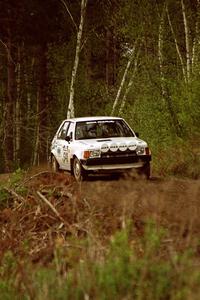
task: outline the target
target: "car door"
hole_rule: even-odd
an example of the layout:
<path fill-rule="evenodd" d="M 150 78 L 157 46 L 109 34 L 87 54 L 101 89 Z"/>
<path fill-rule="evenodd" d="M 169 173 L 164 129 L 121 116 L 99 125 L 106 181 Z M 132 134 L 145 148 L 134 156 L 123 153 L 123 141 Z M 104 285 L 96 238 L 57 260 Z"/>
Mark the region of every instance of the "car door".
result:
<path fill-rule="evenodd" d="M 60 168 L 66 170 L 70 170 L 70 166 L 71 150 L 71 146 L 73 142 L 74 136 L 74 123 L 72 122 L 65 122 L 63 125 L 63 126 L 60 131 L 59 142 L 58 141 L 59 153 L 60 153 L 58 162 L 60 166 Z M 67 142 L 66 138 L 67 136 L 71 138 Z"/>
<path fill-rule="evenodd" d="M 66 139 L 67 134 L 69 126 L 70 126 L 70 122 L 69 121 L 65 121 L 61 127 L 57 135 L 56 148 L 56 158 L 61 169 L 65 169 L 64 166 L 64 150 L 66 146 L 66 144 L 68 144 L 65 139 Z"/>

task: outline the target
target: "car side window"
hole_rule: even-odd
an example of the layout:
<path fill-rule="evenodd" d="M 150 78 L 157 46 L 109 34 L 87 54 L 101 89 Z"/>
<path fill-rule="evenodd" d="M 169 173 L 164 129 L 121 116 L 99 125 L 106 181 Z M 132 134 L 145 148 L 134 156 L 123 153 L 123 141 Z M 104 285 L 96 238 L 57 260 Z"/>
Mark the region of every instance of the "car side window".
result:
<path fill-rule="evenodd" d="M 70 122 L 65 122 L 58 133 L 57 138 L 60 139 L 65 139 L 67 135 L 68 130 Z"/>
<path fill-rule="evenodd" d="M 67 136 L 68 136 L 72 137 L 70 138 L 73 139 L 73 135 L 74 127 L 75 126 L 73 122 L 71 122 L 68 128 L 67 132 Z"/>

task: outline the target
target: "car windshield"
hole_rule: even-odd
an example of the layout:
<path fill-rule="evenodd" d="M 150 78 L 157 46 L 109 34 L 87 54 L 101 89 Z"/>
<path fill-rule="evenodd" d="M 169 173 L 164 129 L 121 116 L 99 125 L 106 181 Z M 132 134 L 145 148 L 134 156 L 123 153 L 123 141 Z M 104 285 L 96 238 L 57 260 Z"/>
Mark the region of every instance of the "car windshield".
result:
<path fill-rule="evenodd" d="M 76 140 L 89 139 L 105 138 L 120 137 L 130 137 L 134 136 L 131 130 L 124 121 L 119 119 L 120 120 L 104 120 L 77 122 L 76 126 L 75 137 Z"/>

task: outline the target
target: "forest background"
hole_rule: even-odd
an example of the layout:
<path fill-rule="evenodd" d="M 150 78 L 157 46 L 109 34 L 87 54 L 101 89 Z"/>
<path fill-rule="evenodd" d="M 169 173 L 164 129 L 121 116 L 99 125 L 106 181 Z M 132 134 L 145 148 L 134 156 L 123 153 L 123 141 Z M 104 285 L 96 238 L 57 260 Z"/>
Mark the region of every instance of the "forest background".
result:
<path fill-rule="evenodd" d="M 150 145 L 153 153 L 154 171 L 160 174 L 180 174 L 195 178 L 199 177 L 200 94 L 200 0 L 194 0 L 125 0 L 42 0 L 0 0 L 0 141 L 0 172 L 10 172 L 20 167 L 25 168 L 47 162 L 51 140 L 61 120 L 69 116 L 116 115 L 124 117 L 130 124 Z"/>

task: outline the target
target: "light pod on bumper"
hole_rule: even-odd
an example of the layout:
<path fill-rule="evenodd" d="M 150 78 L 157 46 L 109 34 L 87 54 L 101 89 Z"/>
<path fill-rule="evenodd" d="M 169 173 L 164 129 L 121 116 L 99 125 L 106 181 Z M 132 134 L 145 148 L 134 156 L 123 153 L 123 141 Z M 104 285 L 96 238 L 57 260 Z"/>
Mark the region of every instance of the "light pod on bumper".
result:
<path fill-rule="evenodd" d="M 118 145 L 116 143 L 112 143 L 110 146 L 110 150 L 113 152 L 116 152 L 118 149 Z"/>
<path fill-rule="evenodd" d="M 120 143 L 119 146 L 119 150 L 122 151 L 122 152 L 127 150 L 127 144 L 125 143 Z"/>
<path fill-rule="evenodd" d="M 138 145 L 134 142 L 130 142 L 128 145 L 128 149 L 131 151 L 132 151 L 136 150 L 137 146 Z"/>
<path fill-rule="evenodd" d="M 105 143 L 101 145 L 101 152 L 105 153 L 108 152 L 109 148 L 109 146 Z"/>

